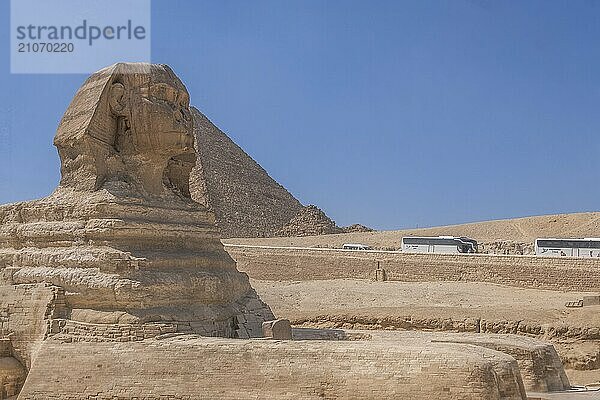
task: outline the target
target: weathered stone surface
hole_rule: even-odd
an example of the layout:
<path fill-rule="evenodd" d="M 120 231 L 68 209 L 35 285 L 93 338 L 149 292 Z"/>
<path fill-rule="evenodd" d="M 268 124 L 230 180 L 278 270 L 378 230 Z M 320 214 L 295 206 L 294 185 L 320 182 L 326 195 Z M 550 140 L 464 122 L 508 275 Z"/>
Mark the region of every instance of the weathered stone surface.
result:
<path fill-rule="evenodd" d="M 468 334 L 446 334 L 432 341 L 443 343 L 456 343 L 471 344 L 499 351 L 513 356 L 518 362 L 525 386 L 528 391 L 541 392 L 568 390 L 571 386 L 555 348 L 549 343 L 545 343 L 535 339 L 513 335 L 482 334 L 478 335 Z"/>
<path fill-rule="evenodd" d="M 289 320 L 280 319 L 276 320 L 263 322 L 262 327 L 263 335 L 265 338 L 269 338 L 277 340 L 292 340 L 292 329 Z"/>
<path fill-rule="evenodd" d="M 64 318 L 68 311 L 65 306 L 63 289 L 43 283 L 37 284 L 7 285 L 0 286 L 0 338 L 10 338 L 11 356 L 17 358 L 25 367 L 30 367 L 35 353 L 43 341 L 51 331 L 52 321 L 59 318 Z"/>
<path fill-rule="evenodd" d="M 393 398 L 467 400 L 472 399 L 525 400 L 525 392 L 517 363 L 512 356 L 478 346 L 432 342 L 426 337 L 405 341 L 275 341 L 202 338 L 187 335 L 165 339 L 126 343 L 63 343 L 57 340 L 47 341 L 29 375 L 32 384 L 26 386 L 20 396 L 20 400 L 75 400 L 92 398 L 103 399 L 251 399 L 255 398 L 284 399 L 389 399 Z M 79 367 L 74 370 L 55 368 L 57 358 L 67 358 Z"/>

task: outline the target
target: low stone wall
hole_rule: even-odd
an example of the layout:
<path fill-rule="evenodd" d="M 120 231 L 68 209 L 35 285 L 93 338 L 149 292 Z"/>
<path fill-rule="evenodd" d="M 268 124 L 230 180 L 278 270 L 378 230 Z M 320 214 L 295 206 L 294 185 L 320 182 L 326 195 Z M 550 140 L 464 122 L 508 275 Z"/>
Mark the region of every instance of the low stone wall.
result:
<path fill-rule="evenodd" d="M 558 258 L 506 255 L 466 254 L 451 255 L 439 254 L 413 254 L 371 251 L 347 251 L 316 249 L 243 247 L 228 244 L 225 248 L 236 261 L 239 269 L 254 279 L 269 280 L 311 280 L 345 278 L 374 279 L 378 265 L 386 271 L 388 280 L 409 281 L 455 281 L 488 282 L 512 286 L 573 291 L 600 291 L 600 260 L 568 257 Z"/>
<path fill-rule="evenodd" d="M 29 374 L 26 384 L 19 396 L 20 400 L 66 400 L 201 399 L 251 399 L 266 398 L 275 400 L 308 399 L 374 399 L 410 398 L 414 400 L 438 399 L 457 400 L 525 400 L 525 391 L 516 360 L 505 354 L 477 346 L 449 343 L 392 344 L 385 341 L 350 342 L 346 341 L 282 341 L 203 338 L 185 335 L 161 340 L 147 340 L 142 342 L 66 343 L 51 339 L 44 343 Z M 62 360 L 77 368 L 57 368 Z"/>
<path fill-rule="evenodd" d="M 571 326 L 560 323 L 553 323 L 529 322 L 525 320 L 499 318 L 491 319 L 485 319 L 466 315 L 462 316 L 458 315 L 451 317 L 436 310 L 432 309 L 427 311 L 427 316 L 410 312 L 387 315 L 363 313 L 347 314 L 343 312 L 325 311 L 321 314 L 308 313 L 289 319 L 292 324 L 299 327 L 319 327 L 331 329 L 376 330 L 409 330 L 414 331 L 457 332 L 496 334 L 515 334 L 534 337 L 555 342 L 579 340 L 584 341 L 600 341 L 600 329 L 595 326 Z M 589 360 L 594 366 L 595 361 Z M 585 369 L 597 369 L 594 367 Z"/>
<path fill-rule="evenodd" d="M 244 339 L 250 337 L 246 329 L 242 330 L 240 326 L 246 323 L 244 314 L 221 321 L 185 321 L 156 323 L 126 324 L 112 324 L 92 323 L 61 319 L 53 320 L 50 336 L 58 335 L 62 337 L 67 336 L 69 341 L 77 342 L 81 341 L 100 342 L 119 342 L 140 341 L 165 334 L 184 333 L 192 333 L 210 337 L 237 337 L 241 332 Z M 261 332 L 253 332 L 253 337 L 259 337 Z M 236 334 L 236 327 L 239 327 Z"/>

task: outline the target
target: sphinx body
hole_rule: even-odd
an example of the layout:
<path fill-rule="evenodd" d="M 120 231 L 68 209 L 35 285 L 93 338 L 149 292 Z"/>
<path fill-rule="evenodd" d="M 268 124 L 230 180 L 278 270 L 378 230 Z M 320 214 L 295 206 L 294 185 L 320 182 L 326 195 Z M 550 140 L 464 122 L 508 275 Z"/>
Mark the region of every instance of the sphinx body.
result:
<path fill-rule="evenodd" d="M 259 337 L 261 322 L 273 317 L 269 308 L 257 297 L 246 275 L 237 270 L 235 263 L 223 249 L 212 213 L 189 197 L 189 175 L 195 164 L 193 125 L 187 89 L 168 66 L 145 64 L 116 64 L 92 75 L 78 91 L 61 121 L 54 140 L 61 160 L 61 182 L 53 194 L 43 199 L 0 207 L 0 266 L 2 285 L 45 284 L 60 288 L 64 301 L 60 314 L 62 320 L 90 324 L 171 324 L 171 331 L 189 331 L 204 335 L 228 337 Z M 70 324 L 63 321 L 55 330 L 63 329 Z"/>

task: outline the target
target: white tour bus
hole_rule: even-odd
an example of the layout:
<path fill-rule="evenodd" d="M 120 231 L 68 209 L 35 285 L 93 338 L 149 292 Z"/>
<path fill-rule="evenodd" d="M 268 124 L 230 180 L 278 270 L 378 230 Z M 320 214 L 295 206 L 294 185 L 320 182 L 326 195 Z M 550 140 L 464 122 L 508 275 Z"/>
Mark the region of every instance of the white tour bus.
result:
<path fill-rule="evenodd" d="M 343 244 L 343 249 L 350 250 L 371 250 L 373 249 L 369 246 L 363 244 L 351 243 L 346 243 L 348 244 Z"/>
<path fill-rule="evenodd" d="M 563 256 L 580 257 L 600 257 L 600 238 L 587 238 L 569 239 L 547 238 L 538 238 L 535 242 L 535 255 L 557 257 Z"/>
<path fill-rule="evenodd" d="M 465 237 L 443 236 L 436 237 L 402 237 L 402 251 L 416 253 L 441 253 L 448 254 L 471 253 L 476 253 L 478 249 L 478 245 L 476 240 Z"/>

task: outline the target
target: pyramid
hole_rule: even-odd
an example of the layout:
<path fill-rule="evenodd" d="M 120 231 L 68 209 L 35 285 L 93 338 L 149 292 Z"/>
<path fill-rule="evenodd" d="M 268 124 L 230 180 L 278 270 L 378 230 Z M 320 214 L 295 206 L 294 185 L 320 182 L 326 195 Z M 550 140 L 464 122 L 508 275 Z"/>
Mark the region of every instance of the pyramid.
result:
<path fill-rule="evenodd" d="M 335 222 L 330 219 L 321 209 L 313 205 L 310 205 L 303 208 L 285 225 L 278 231 L 276 232 L 276 236 L 291 237 L 310 236 L 332 234 L 342 233 L 343 229 L 336 226 Z"/>
<path fill-rule="evenodd" d="M 240 237 L 271 237 L 286 224 L 303 208 L 302 204 L 281 185 L 271 178 L 268 173 L 204 115 L 199 110 L 192 108 L 194 119 L 194 132 L 196 136 L 198 157 L 196 168 L 192 171 L 190 189 L 194 200 L 208 207 L 215 215 L 217 225 L 223 238 Z"/>

